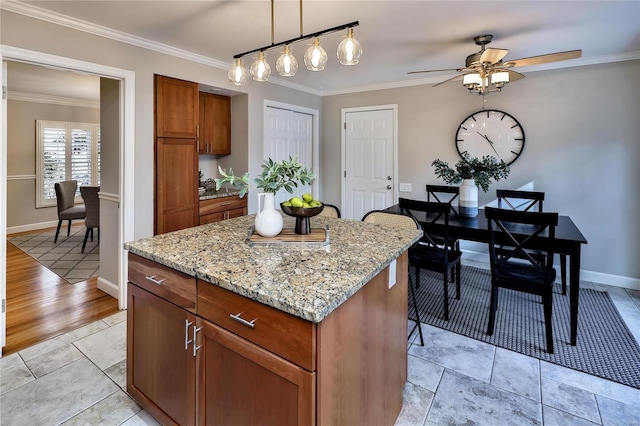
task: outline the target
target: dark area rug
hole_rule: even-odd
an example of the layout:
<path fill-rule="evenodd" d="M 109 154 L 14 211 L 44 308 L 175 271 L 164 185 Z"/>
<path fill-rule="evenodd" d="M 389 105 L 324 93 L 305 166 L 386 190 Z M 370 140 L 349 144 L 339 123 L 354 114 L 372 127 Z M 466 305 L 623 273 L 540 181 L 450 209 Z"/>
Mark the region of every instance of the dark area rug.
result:
<path fill-rule="evenodd" d="M 553 324 L 554 354 L 547 354 L 544 327 L 543 307 L 538 297 L 510 290 L 500 289 L 494 336 L 485 335 L 488 322 L 491 272 L 487 270 L 463 265 L 460 301 L 455 299 L 455 284 L 449 284 L 449 321 L 444 321 L 442 274 L 421 270 L 421 283 L 416 292 L 421 322 L 527 355 L 636 388 L 640 388 L 640 347 L 619 314 L 608 293 L 584 288 L 580 288 L 577 346 L 570 346 L 570 324 L 569 295 L 562 296 L 560 284 L 556 284 L 553 303 Z M 409 317 L 415 319 L 415 310 L 410 302 L 409 307 Z"/>
<path fill-rule="evenodd" d="M 38 233 L 9 236 L 7 240 L 36 260 L 48 269 L 72 284 L 84 281 L 99 274 L 99 245 L 97 237 L 97 231 L 94 231 L 94 241 L 88 240 L 83 254 L 81 250 L 86 228 L 72 226 L 70 236 L 67 237 L 66 223 L 64 223 L 59 235 L 57 243 L 54 243 L 55 229 Z"/>

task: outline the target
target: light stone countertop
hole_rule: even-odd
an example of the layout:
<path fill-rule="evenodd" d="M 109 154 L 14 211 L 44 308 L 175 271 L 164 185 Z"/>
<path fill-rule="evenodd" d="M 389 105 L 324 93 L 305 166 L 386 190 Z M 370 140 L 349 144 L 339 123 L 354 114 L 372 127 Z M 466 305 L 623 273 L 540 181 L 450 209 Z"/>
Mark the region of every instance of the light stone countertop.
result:
<path fill-rule="evenodd" d="M 304 319 L 314 322 L 319 322 L 368 282 L 420 238 L 422 232 L 418 230 L 405 230 L 352 220 L 328 218 L 319 216 L 311 218 L 311 228 L 328 226 L 330 231 L 330 244 L 324 247 L 313 245 L 287 244 L 251 245 L 246 242 L 255 214 L 142 239 L 124 244 L 126 249 L 133 253 Z M 294 228 L 295 219 L 284 215 L 286 228 Z"/>
<path fill-rule="evenodd" d="M 241 191 L 237 189 L 221 189 L 217 191 L 214 189 L 207 189 L 204 194 L 199 196 L 199 200 L 202 201 L 232 196 L 238 195 Z"/>

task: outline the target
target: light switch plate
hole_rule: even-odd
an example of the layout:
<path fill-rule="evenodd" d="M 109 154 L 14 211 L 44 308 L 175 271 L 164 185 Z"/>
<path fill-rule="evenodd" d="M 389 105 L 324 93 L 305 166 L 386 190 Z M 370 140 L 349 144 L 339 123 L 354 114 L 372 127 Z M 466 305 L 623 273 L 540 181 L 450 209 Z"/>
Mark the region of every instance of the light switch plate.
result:
<path fill-rule="evenodd" d="M 402 192 L 412 192 L 412 184 L 410 183 L 400 183 L 399 186 L 399 191 Z"/>

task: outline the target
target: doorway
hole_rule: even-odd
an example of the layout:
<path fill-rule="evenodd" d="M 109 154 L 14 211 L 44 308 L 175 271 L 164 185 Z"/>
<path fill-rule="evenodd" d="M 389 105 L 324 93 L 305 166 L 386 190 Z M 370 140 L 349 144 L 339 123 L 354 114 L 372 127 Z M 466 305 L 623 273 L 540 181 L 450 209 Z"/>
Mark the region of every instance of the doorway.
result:
<path fill-rule="evenodd" d="M 360 220 L 366 213 L 372 210 L 381 210 L 394 204 L 397 199 L 397 132 L 397 105 L 392 105 L 342 109 L 343 130 L 342 141 L 342 183 L 342 217 L 349 219 Z"/>
<path fill-rule="evenodd" d="M 134 182 L 135 98 L 135 73 L 129 71 L 92 63 L 6 46 L 0 46 L 0 60 L 3 66 L 0 70 L 0 80 L 3 86 L 3 91 L 6 91 L 7 61 L 21 62 L 94 75 L 117 81 L 117 119 L 119 123 L 117 135 L 119 156 L 116 160 L 118 169 L 118 180 L 113 194 L 107 194 L 110 204 L 113 217 L 109 219 L 117 230 L 114 236 L 114 250 L 110 255 L 117 263 L 117 274 L 113 282 L 100 282 L 97 287 L 119 300 L 119 309 L 126 309 L 127 258 L 122 244 L 133 239 L 133 215 L 134 211 L 133 198 L 133 187 L 125 185 L 125 182 Z M 6 194 L 7 164 L 7 135 L 6 131 L 7 109 L 6 95 L 0 104 L 0 119 L 3 124 L 0 136 L 0 193 Z M 6 295 L 6 276 L 3 272 L 0 276 L 0 297 L 3 309 L 0 318 L 0 347 L 5 345 L 6 317 L 5 311 Z M 7 199 L 3 196 L 0 201 L 0 241 L 6 241 Z M 6 244 L 1 244 L 0 249 L 0 270 L 6 271 Z"/>

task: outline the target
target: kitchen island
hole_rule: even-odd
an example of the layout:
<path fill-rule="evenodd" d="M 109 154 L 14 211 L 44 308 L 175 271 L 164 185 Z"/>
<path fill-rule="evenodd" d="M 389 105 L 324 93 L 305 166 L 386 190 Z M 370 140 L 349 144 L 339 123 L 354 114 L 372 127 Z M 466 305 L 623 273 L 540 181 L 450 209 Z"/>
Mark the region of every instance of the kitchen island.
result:
<path fill-rule="evenodd" d="M 328 244 L 284 243 L 254 244 L 248 239 L 253 216 L 246 216 L 126 243 L 129 253 L 127 391 L 162 424 L 358 424 L 393 425 L 402 406 L 402 391 L 407 375 L 407 249 L 421 236 L 418 230 L 407 231 L 349 220 L 318 217 L 312 218 L 312 228 L 329 228 Z M 284 227 L 293 227 L 293 219 L 286 217 Z"/>

